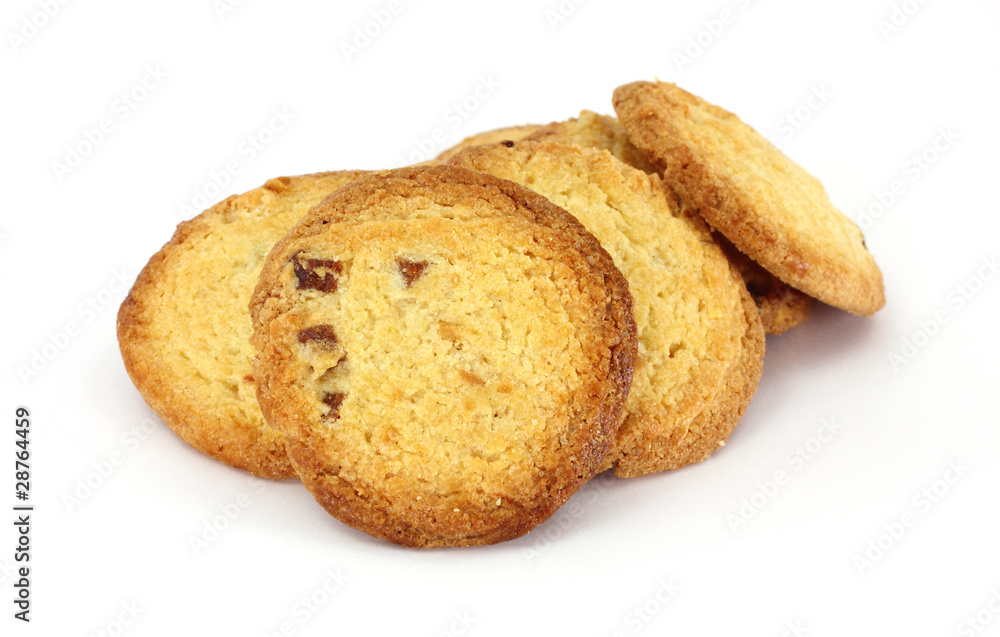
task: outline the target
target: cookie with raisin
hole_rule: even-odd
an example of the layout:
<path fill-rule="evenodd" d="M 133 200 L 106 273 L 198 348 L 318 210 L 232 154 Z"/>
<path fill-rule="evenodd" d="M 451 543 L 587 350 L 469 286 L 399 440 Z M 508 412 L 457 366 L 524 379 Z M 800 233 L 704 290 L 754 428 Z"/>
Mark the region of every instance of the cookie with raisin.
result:
<path fill-rule="evenodd" d="M 285 454 L 283 436 L 267 426 L 256 401 L 256 388 L 251 369 L 249 299 L 266 256 L 270 249 L 307 211 L 329 193 L 365 174 L 357 170 L 271 179 L 261 187 L 227 199 L 179 225 L 171 240 L 148 261 L 119 310 L 116 324 L 120 349 L 128 374 L 148 404 L 181 439 L 210 456 L 258 476 L 285 479 L 296 475 Z"/>
<path fill-rule="evenodd" d="M 521 536 L 546 519 L 600 468 L 617 432 L 631 380 L 637 337 L 627 283 L 605 250 L 575 218 L 542 197 L 510 181 L 451 166 L 403 168 L 359 180 L 323 200 L 269 254 L 251 302 L 259 402 L 269 423 L 286 435 L 290 459 L 306 487 L 327 511 L 347 525 L 392 542 L 413 547 L 465 546 L 493 543 Z"/>

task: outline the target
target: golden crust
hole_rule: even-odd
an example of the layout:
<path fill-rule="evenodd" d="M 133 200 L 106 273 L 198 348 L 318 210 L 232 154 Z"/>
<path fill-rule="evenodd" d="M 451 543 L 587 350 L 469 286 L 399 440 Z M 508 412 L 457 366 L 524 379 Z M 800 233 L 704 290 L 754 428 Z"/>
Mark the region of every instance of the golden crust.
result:
<path fill-rule="evenodd" d="M 330 513 L 350 526 L 401 545 L 426 547 L 488 544 L 518 537 L 546 519 L 598 470 L 614 437 L 630 385 L 637 338 L 627 283 L 602 247 L 572 216 L 517 184 L 459 168 L 438 166 L 400 169 L 364 178 L 328 197 L 276 245 L 268 257 L 251 302 L 259 402 L 269 423 L 287 435 L 289 455 L 304 484 Z"/>
<path fill-rule="evenodd" d="M 884 292 L 881 272 L 866 248 L 861 230 L 831 203 L 821 183 L 736 116 L 668 83 L 636 82 L 615 89 L 613 104 L 631 139 L 663 173 L 664 180 L 676 189 L 681 198 L 699 209 L 707 221 L 747 255 L 783 281 L 817 299 L 856 314 L 870 316 L 884 305 Z"/>
<path fill-rule="evenodd" d="M 526 185 L 574 214 L 602 243 L 628 280 L 633 297 L 639 340 L 639 355 L 626 410 L 626 420 L 604 466 L 617 465 L 616 474 L 631 476 L 677 467 L 679 462 L 703 460 L 700 448 L 715 449 L 737 423 L 745 402 L 738 409 L 717 407 L 723 386 L 742 386 L 739 398 L 749 400 L 760 376 L 745 370 L 747 323 L 744 300 L 748 294 L 702 220 L 682 205 L 657 176 L 634 169 L 617 160 L 607 151 L 562 144 L 526 141 L 468 148 L 448 163 L 486 172 Z M 715 420 L 696 430 L 690 426 L 709 407 Z"/>
<path fill-rule="evenodd" d="M 522 139 L 538 130 L 542 126 L 533 124 L 505 127 L 483 132 L 467 137 L 457 144 L 443 151 L 435 158 L 425 164 L 443 163 L 465 148 L 477 145 L 496 143 L 506 140 L 517 141 Z"/>
<path fill-rule="evenodd" d="M 179 437 L 207 455 L 261 477 L 286 478 L 295 476 L 284 449 L 283 435 L 267 427 L 256 401 L 251 369 L 250 323 L 246 308 L 266 252 L 294 223 L 327 194 L 364 174 L 358 170 L 271 179 L 260 188 L 226 199 L 192 219 L 179 224 L 171 240 L 147 262 L 119 310 L 116 324 L 120 350 L 129 376 L 148 404 Z"/>

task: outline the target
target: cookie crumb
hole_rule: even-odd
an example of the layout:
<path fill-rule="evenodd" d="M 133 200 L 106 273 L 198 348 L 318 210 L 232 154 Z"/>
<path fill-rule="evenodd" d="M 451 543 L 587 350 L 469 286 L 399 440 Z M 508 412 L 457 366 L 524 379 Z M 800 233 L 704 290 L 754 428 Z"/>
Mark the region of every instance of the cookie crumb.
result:
<path fill-rule="evenodd" d="M 475 374 L 464 370 L 459 370 L 459 373 L 463 380 L 470 384 L 477 385 L 485 385 L 485 382 L 482 378 Z"/>
<path fill-rule="evenodd" d="M 264 185 L 264 188 L 276 193 L 280 193 L 287 190 L 292 181 L 290 177 L 279 177 L 268 180 Z"/>

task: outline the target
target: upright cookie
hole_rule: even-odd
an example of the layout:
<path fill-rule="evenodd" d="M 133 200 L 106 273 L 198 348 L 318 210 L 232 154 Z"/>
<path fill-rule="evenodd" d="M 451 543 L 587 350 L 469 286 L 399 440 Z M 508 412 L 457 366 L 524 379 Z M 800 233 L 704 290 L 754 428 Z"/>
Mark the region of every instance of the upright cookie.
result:
<path fill-rule="evenodd" d="M 266 254 L 288 229 L 327 194 L 364 174 L 356 170 L 271 179 L 262 187 L 224 200 L 191 220 L 181 223 L 169 242 L 144 267 L 118 313 L 117 327 L 120 350 L 129 376 L 148 404 L 180 438 L 212 457 L 261 477 L 284 478 L 295 476 L 284 449 L 283 436 L 267 426 L 257 404 L 251 368 L 250 321 L 247 306 Z"/>
<path fill-rule="evenodd" d="M 766 334 L 780 334 L 799 324 L 807 317 L 811 307 L 812 299 L 775 277 L 738 250 L 716 232 L 715 237 L 723 240 L 722 246 L 726 255 L 743 277 L 759 310 Z M 629 140 L 624 126 L 615 118 L 585 110 L 576 118 L 543 126 L 526 137 L 524 141 L 550 141 L 569 144 L 587 148 L 595 148 L 607 150 L 619 160 L 644 172 L 659 174 L 659 170 L 648 160 L 644 152 L 635 147 Z"/>
<path fill-rule="evenodd" d="M 668 83 L 635 82 L 614 90 L 614 106 L 633 143 L 647 154 L 682 199 L 697 207 L 709 224 L 728 238 L 737 248 L 780 279 L 815 298 L 855 314 L 870 316 L 884 305 L 882 274 L 866 247 L 861 230 L 832 204 L 821 183 L 733 114 Z"/>
<path fill-rule="evenodd" d="M 724 441 L 738 422 L 759 381 L 763 354 L 763 334 L 758 314 L 738 274 L 733 270 L 702 219 L 682 207 L 658 176 L 636 170 L 615 159 L 609 152 L 555 143 L 523 141 L 467 148 L 448 163 L 477 170 L 524 184 L 573 214 L 599 239 L 630 283 L 639 338 L 639 350 L 631 392 L 626 405 L 626 420 L 604 465 L 615 467 L 616 476 L 629 477 L 675 468 L 703 460 Z"/>
<path fill-rule="evenodd" d="M 597 241 L 569 214 L 517 184 L 452 166 L 401 169 L 362 179 L 325 199 L 270 252 L 251 303 L 259 401 L 269 423 L 287 435 L 289 455 L 304 484 L 331 514 L 355 528 L 399 544 L 424 547 L 487 544 L 520 536 L 547 518 L 599 469 L 620 422 L 635 355 L 635 329 L 627 283 Z"/>
<path fill-rule="evenodd" d="M 441 152 L 431 163 L 443 163 L 466 147 L 500 142 L 506 140 L 517 141 L 536 131 L 541 126 L 530 124 L 525 125 L 506 127 L 483 132 L 467 137 L 457 144 Z"/>

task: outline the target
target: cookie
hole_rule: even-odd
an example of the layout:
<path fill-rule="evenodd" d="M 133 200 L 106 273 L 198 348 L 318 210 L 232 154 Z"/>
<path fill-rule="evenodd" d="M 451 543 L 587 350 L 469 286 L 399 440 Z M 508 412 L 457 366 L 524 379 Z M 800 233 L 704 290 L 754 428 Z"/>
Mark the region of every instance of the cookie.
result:
<path fill-rule="evenodd" d="M 329 193 L 364 174 L 355 170 L 272 179 L 260 188 L 227 199 L 178 226 L 172 238 L 145 266 L 120 308 L 117 319 L 118 341 L 127 372 L 147 403 L 178 436 L 197 449 L 221 461 L 261 477 L 284 478 L 296 476 L 285 453 L 282 435 L 267 427 L 256 401 L 251 365 L 249 300 L 267 252 L 309 209 Z"/>
<path fill-rule="evenodd" d="M 759 310 L 766 334 L 780 334 L 803 322 L 810 312 L 812 299 L 778 279 L 740 252 L 719 234 L 715 233 L 715 238 L 725 242 L 720 242 L 727 256 L 743 277 Z M 649 161 L 645 154 L 631 143 L 623 125 L 616 118 L 584 110 L 576 118 L 543 126 L 526 137 L 524 141 L 550 141 L 570 144 L 582 147 L 608 150 L 620 161 L 645 172 L 660 174 L 659 170 Z"/>
<path fill-rule="evenodd" d="M 364 178 L 334 193 L 315 208 L 269 254 L 251 303 L 259 402 L 269 423 L 287 435 L 289 455 L 304 484 L 327 511 L 348 525 L 395 543 L 423 547 L 488 544 L 518 537 L 546 519 L 599 469 L 619 425 L 635 358 L 636 338 L 627 283 L 598 242 L 571 215 L 517 184 L 459 168 L 436 166 L 401 169 Z"/>
<path fill-rule="evenodd" d="M 607 150 L 621 161 L 635 168 L 648 173 L 659 172 L 640 149 L 635 147 L 630 141 L 624 127 L 616 118 L 585 110 L 578 117 L 561 122 L 554 122 L 541 127 L 525 137 L 525 141 L 548 141 L 573 145 L 588 148 L 597 148 Z"/>
<path fill-rule="evenodd" d="M 529 124 L 525 125 L 500 128 L 480 133 L 467 137 L 454 146 L 443 151 L 433 160 L 427 163 L 443 163 L 466 147 L 477 145 L 495 143 L 506 140 L 517 141 L 539 129 L 539 125 Z"/>
<path fill-rule="evenodd" d="M 741 251 L 787 284 L 828 304 L 859 315 L 871 316 L 884 305 L 884 290 L 881 272 L 867 249 L 861 229 L 833 205 L 821 183 L 735 115 L 669 83 L 636 82 L 616 88 L 613 99 L 615 109 L 631 140 L 663 173 L 664 180 L 676 189 L 681 198 L 697 208 L 711 226 L 727 237 Z"/>
<path fill-rule="evenodd" d="M 605 466 L 614 466 L 616 475 L 630 477 L 671 469 L 703 460 L 723 442 L 738 422 L 758 383 L 763 352 L 763 336 L 760 320 L 743 283 L 699 217 L 683 207 L 657 176 L 629 167 L 605 151 L 549 142 L 522 141 L 467 148 L 450 160 L 449 164 L 486 172 L 527 186 L 573 214 L 598 238 L 630 283 L 638 332 L 639 352 L 624 422 Z M 712 415 L 710 423 L 697 420 L 700 414 Z M 740 388 L 736 393 L 726 393 L 729 386 Z"/>

